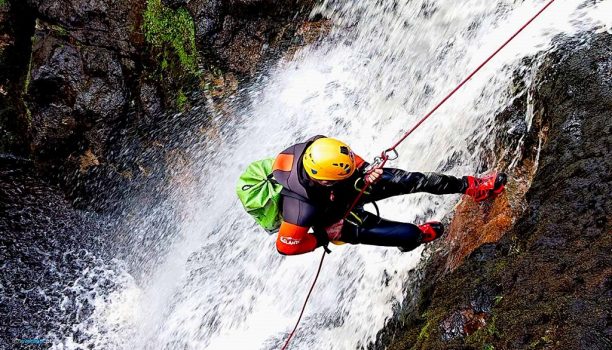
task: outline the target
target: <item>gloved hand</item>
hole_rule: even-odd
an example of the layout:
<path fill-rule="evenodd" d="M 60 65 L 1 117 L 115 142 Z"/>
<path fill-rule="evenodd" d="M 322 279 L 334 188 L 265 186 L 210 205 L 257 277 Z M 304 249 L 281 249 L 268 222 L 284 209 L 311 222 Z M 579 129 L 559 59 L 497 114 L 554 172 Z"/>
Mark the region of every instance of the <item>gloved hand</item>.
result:
<path fill-rule="evenodd" d="M 329 226 L 325 227 L 325 230 L 327 234 L 329 241 L 339 241 L 342 233 L 342 229 L 344 224 L 344 220 L 341 220 Z"/>

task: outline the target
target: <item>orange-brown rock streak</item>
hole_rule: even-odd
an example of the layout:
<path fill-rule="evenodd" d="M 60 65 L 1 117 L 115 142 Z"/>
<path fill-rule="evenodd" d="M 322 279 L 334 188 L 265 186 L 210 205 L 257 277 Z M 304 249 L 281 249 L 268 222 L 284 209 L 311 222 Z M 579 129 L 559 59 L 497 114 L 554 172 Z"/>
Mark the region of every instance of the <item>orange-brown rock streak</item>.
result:
<path fill-rule="evenodd" d="M 448 234 L 445 239 L 449 242 L 449 253 L 446 266 L 447 270 L 453 270 L 460 264 L 463 259 L 477 248 L 483 244 L 498 241 L 512 225 L 513 221 L 513 216 L 512 209 L 509 203 L 507 195 L 502 194 L 491 203 L 477 203 L 469 197 L 465 197 L 456 209 L 453 219 L 450 225 Z"/>

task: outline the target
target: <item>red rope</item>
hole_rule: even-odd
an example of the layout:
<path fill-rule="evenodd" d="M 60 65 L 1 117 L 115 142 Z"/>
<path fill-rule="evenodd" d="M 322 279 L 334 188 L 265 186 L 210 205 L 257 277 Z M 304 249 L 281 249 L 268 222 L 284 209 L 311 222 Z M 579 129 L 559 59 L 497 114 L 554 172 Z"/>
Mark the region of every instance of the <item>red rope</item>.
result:
<path fill-rule="evenodd" d="M 323 262 L 326 254 L 326 251 L 324 250 L 322 255 L 316 275 L 314 280 L 309 291 L 305 301 L 298 319 L 296 323 L 294 328 L 290 334 L 283 347 L 282 350 L 285 350 L 289 344 L 290 341 L 295 333 L 296 330 L 300 322 L 302 317 L 305 310 L 306 305 L 312 292 L 314 288 L 320 272 L 322 267 Z"/>
<path fill-rule="evenodd" d="M 521 32 L 530 24 L 545 10 L 556 0 L 551 0 L 540 10 L 507 40 L 494 52 L 463 80 L 432 109 L 409 130 L 392 146 L 381 153 L 380 159 L 381 161 L 369 171 L 382 168 L 386 163 L 389 158 L 387 153 L 396 152 L 396 148 L 415 130 L 452 96 L 499 52 Z M 350 207 L 347 213 L 345 214 L 344 219 L 348 216 L 351 210 L 357 205 L 363 194 L 371 184 L 368 180 L 364 185 Z"/>
<path fill-rule="evenodd" d="M 453 95 L 486 64 L 510 42 L 543 12 L 547 8 L 556 0 L 550 0 L 547 4 L 528 21 L 482 63 L 466 78 L 453 90 L 445 97 L 411 129 L 402 136 L 399 141 L 386 151 L 383 154 L 388 151 L 393 150 L 401 143 L 417 128 L 431 115 Z"/>
<path fill-rule="evenodd" d="M 495 51 L 462 81 L 407 132 L 392 146 L 384 151 L 379 158 L 379 162 L 368 171 L 370 172 L 383 167 L 389 159 L 388 153 L 392 152 L 396 152 L 396 148 L 415 130 L 464 85 L 494 57 L 498 53 L 552 4 L 556 0 L 551 0 L 530 19 Z M 304 303 L 302 310 L 294 328 L 283 347 L 282 350 L 286 349 L 297 328 L 305 310 L 306 305 L 318 278 L 326 252 L 324 250 L 315 278 Z M 350 213 L 357 204 L 371 183 L 366 180 L 364 185 L 354 200 L 344 216 L 343 220 L 347 218 Z"/>

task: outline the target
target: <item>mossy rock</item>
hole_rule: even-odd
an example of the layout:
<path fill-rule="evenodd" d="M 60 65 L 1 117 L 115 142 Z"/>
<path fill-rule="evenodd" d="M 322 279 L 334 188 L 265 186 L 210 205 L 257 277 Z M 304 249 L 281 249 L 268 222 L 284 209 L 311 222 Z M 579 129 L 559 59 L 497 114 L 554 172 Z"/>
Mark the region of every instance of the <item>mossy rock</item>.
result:
<path fill-rule="evenodd" d="M 186 71 L 193 74 L 197 74 L 198 66 L 197 62 L 198 56 L 195 41 L 195 25 L 193 19 L 185 8 L 179 8 L 174 10 L 163 5 L 160 0 L 149 0 L 145 11 L 143 15 L 143 23 L 142 28 L 146 41 L 152 46 L 160 51 L 160 62 L 162 62 L 162 69 L 166 69 L 174 59 L 171 55 L 176 55 L 182 70 Z"/>

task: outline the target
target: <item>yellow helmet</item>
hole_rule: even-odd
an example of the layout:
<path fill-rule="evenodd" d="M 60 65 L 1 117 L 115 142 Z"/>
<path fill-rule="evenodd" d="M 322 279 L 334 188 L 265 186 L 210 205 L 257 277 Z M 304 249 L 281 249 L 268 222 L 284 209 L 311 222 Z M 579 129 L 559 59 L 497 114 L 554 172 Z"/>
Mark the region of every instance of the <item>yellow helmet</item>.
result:
<path fill-rule="evenodd" d="M 306 150 L 303 157 L 303 165 L 309 176 L 317 180 L 342 180 L 351 176 L 355 170 L 355 156 L 348 145 L 338 140 L 331 138 L 321 138 L 314 141 Z"/>

